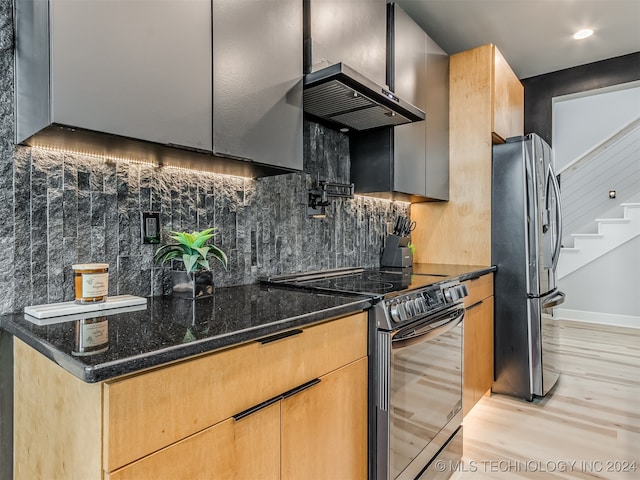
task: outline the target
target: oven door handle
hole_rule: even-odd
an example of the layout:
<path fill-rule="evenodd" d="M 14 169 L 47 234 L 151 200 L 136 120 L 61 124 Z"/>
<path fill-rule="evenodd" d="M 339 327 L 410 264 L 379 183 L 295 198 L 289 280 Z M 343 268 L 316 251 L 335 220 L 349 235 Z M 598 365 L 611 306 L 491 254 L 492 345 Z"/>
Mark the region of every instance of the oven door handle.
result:
<path fill-rule="evenodd" d="M 402 336 L 400 338 L 396 338 L 398 335 L 392 339 L 392 350 L 396 351 L 408 347 L 424 342 L 429 341 L 450 331 L 462 323 L 464 316 L 464 309 L 460 309 L 456 311 L 457 314 L 447 322 L 435 327 L 426 329 L 424 330 L 416 329 L 412 335 Z"/>

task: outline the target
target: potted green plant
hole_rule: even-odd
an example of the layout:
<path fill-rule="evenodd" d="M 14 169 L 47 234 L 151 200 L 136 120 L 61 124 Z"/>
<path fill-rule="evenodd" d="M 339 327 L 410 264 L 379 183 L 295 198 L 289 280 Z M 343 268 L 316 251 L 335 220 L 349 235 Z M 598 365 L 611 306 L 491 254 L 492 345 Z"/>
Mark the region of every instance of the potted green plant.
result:
<path fill-rule="evenodd" d="M 200 231 L 189 232 L 180 232 L 172 231 L 170 238 L 178 242 L 162 246 L 155 252 L 154 259 L 155 264 L 163 264 L 170 261 L 181 262 L 184 266 L 184 270 L 171 270 L 172 280 L 172 294 L 178 297 L 194 299 L 213 295 L 213 277 L 210 259 L 215 258 L 227 269 L 227 256 L 222 250 L 209 242 L 215 237 L 214 227 Z"/>

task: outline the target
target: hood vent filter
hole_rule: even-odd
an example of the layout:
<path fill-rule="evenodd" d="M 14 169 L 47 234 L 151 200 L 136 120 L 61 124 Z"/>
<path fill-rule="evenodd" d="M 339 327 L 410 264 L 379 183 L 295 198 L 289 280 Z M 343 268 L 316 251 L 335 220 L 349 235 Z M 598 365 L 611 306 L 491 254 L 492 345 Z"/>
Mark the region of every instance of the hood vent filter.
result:
<path fill-rule="evenodd" d="M 424 112 L 356 72 L 344 64 L 340 63 L 306 75 L 304 83 L 304 110 L 309 113 L 325 120 L 345 126 L 355 130 L 366 130 L 381 127 L 398 125 L 426 119 Z"/>

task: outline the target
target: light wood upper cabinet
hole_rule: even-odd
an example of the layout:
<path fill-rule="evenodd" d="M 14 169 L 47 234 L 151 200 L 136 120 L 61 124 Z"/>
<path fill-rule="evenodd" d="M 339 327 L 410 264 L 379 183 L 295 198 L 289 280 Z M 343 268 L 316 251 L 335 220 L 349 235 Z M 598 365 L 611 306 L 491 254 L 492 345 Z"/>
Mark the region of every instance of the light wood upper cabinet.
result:
<path fill-rule="evenodd" d="M 492 101 L 493 107 L 492 133 L 494 134 L 494 143 L 503 143 L 508 137 L 523 135 L 524 131 L 524 87 L 506 61 L 497 47 L 493 46 L 494 59 L 493 64 L 494 69 L 493 74 L 493 97 Z"/>
<path fill-rule="evenodd" d="M 486 45 L 450 56 L 449 108 L 450 140 L 450 189 L 449 202 L 411 204 L 411 216 L 417 226 L 411 237 L 416 249 L 414 261 L 418 263 L 439 263 L 477 265 L 491 265 L 491 192 L 492 146 L 493 142 L 523 133 L 524 89 L 494 45 Z"/>
<path fill-rule="evenodd" d="M 319 468 L 318 458 L 331 465 L 322 467 L 318 472 L 350 472 L 345 478 L 365 478 L 367 466 L 367 315 L 363 312 L 288 332 L 285 338 L 271 337 L 130 376 L 94 384 L 84 383 L 19 340 L 15 340 L 15 417 L 20 426 L 14 433 L 14 471 L 16 480 L 38 478 L 69 478 L 122 480 L 145 478 L 187 479 L 200 478 L 235 478 L 279 478 L 281 470 L 281 442 L 296 451 L 296 457 L 282 460 L 294 473 L 302 471 L 310 465 Z M 319 379 L 319 384 L 297 391 L 300 386 Z M 322 428 L 308 415 L 319 415 L 323 423 Z M 334 462 L 337 445 L 342 462 Z"/>

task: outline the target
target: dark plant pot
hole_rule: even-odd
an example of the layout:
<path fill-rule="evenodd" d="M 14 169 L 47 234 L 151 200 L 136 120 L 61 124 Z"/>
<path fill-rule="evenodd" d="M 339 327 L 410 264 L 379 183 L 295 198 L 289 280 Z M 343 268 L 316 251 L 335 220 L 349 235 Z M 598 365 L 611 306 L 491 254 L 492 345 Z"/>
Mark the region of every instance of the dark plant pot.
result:
<path fill-rule="evenodd" d="M 214 292 L 213 275 L 212 271 L 191 272 L 171 270 L 172 285 L 172 295 L 179 298 L 194 299 L 204 298 L 213 296 Z"/>

